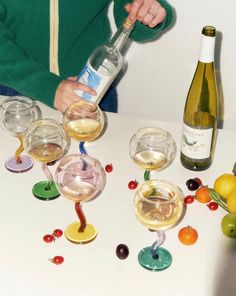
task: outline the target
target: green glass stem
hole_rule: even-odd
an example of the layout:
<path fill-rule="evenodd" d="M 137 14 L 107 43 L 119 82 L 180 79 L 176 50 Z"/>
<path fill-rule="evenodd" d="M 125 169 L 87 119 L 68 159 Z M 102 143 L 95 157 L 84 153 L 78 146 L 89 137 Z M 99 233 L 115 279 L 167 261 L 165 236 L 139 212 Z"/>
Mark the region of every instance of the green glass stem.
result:
<path fill-rule="evenodd" d="M 144 180 L 146 181 L 150 180 L 150 172 L 151 171 L 145 170 L 144 175 Z"/>

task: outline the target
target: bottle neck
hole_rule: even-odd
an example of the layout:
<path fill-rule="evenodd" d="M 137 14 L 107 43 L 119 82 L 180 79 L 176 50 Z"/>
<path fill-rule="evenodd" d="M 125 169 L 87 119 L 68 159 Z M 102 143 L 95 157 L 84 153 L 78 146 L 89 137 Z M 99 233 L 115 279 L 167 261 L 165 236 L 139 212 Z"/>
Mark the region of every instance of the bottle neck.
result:
<path fill-rule="evenodd" d="M 203 63 L 210 63 L 214 62 L 214 56 L 215 40 L 215 36 L 211 37 L 210 36 L 206 36 L 202 34 L 201 44 L 201 48 L 199 57 L 199 61 Z"/>
<path fill-rule="evenodd" d="M 126 19 L 121 26 L 116 32 L 109 42 L 108 45 L 109 47 L 113 47 L 115 49 L 113 50 L 121 51 L 128 38 L 134 27 L 134 24 L 136 23 L 130 23 L 132 22 L 128 19 Z"/>

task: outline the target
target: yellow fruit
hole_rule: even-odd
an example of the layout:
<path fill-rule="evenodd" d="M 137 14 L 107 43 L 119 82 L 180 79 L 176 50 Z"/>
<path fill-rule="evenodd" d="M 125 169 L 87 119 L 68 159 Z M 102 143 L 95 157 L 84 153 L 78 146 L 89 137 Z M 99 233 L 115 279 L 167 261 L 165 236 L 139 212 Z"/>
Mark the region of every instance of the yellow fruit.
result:
<path fill-rule="evenodd" d="M 235 176 L 231 174 L 227 174 L 227 173 L 220 176 L 215 180 L 214 185 L 214 190 L 225 199 L 227 199 L 227 197 L 233 189 L 236 189 L 236 176 Z"/>
<path fill-rule="evenodd" d="M 233 189 L 227 197 L 227 204 L 228 208 L 231 213 L 236 214 L 236 189 Z"/>

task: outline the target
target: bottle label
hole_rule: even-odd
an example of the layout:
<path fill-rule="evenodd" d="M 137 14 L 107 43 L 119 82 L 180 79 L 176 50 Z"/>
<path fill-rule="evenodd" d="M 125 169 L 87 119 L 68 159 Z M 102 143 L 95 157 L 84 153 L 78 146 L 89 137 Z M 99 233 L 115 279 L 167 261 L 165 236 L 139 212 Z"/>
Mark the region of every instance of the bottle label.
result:
<path fill-rule="evenodd" d="M 181 150 L 183 154 L 190 158 L 197 159 L 203 159 L 208 158 L 210 157 L 211 145 L 212 138 L 213 128 L 202 129 L 192 128 L 185 124 L 183 124 L 182 139 L 182 148 Z"/>
<path fill-rule="evenodd" d="M 112 80 L 111 74 L 110 73 L 110 69 L 105 66 L 107 66 L 106 64 L 102 65 L 100 65 L 97 71 L 87 62 L 87 63 L 82 70 L 79 75 L 77 79 L 77 81 L 87 85 L 95 90 L 98 93 L 95 96 L 83 91 L 79 90 L 75 90 L 75 93 L 85 100 L 96 103 L 99 103 L 99 99 L 103 98 L 102 97 L 102 96 L 109 86 Z"/>

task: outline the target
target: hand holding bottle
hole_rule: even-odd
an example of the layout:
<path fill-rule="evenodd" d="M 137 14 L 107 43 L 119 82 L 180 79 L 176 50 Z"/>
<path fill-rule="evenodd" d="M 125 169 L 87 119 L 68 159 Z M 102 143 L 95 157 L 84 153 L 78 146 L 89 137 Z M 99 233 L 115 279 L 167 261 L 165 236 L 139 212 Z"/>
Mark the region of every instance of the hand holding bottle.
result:
<path fill-rule="evenodd" d="M 64 80 L 59 84 L 55 94 L 54 105 L 55 109 L 64 112 L 71 103 L 78 101 L 82 99 L 79 95 L 76 94 L 75 90 L 80 90 L 84 92 L 88 93 L 92 95 L 96 95 L 96 91 L 87 85 L 77 81 L 77 77 L 69 77 L 68 79 Z"/>
<path fill-rule="evenodd" d="M 135 0 L 131 3 L 127 3 L 125 7 L 125 9 L 129 14 L 129 18 L 133 20 L 138 20 L 145 25 L 150 26 L 148 27 L 153 28 L 156 26 L 160 23 L 164 21 L 166 15 L 166 11 L 165 10 L 158 1 L 154 0 Z"/>

